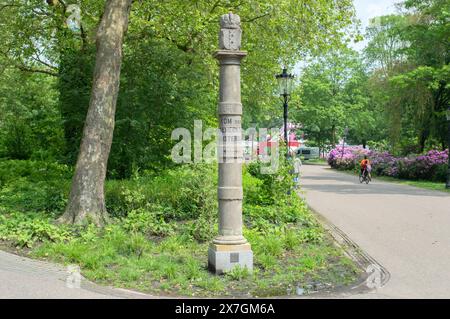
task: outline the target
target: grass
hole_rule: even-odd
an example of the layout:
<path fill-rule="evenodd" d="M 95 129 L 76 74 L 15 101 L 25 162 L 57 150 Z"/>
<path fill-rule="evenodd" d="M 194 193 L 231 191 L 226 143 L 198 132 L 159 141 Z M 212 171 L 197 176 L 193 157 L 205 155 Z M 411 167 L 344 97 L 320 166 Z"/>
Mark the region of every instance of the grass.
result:
<path fill-rule="evenodd" d="M 254 254 L 254 273 L 238 268 L 222 276 L 214 275 L 207 270 L 207 257 L 208 243 L 200 243 L 181 232 L 171 237 L 150 240 L 140 233 L 130 234 L 124 231 L 119 224 L 108 226 L 94 237 L 79 237 L 63 242 L 45 242 L 32 248 L 28 254 L 32 257 L 64 264 L 76 264 L 80 266 L 85 277 L 100 284 L 139 290 L 146 293 L 157 295 L 211 297 L 219 296 L 240 297 L 260 297 L 284 295 L 296 287 L 301 287 L 307 290 L 318 283 L 325 287 L 346 285 L 354 282 L 360 273 L 358 269 L 333 242 L 322 228 L 316 227 L 316 240 L 310 240 L 311 236 L 305 235 L 301 226 L 292 228 L 286 233 L 265 236 L 249 229 L 245 229 L 245 234 L 251 243 Z"/>
<path fill-rule="evenodd" d="M 445 182 L 436 182 L 421 180 L 410 180 L 395 178 L 396 177 L 372 175 L 372 179 L 376 179 L 387 182 L 411 186 L 419 188 L 425 189 L 442 192 L 450 193 L 450 189 L 445 188 Z M 337 171 L 348 174 L 354 175 L 358 175 L 360 171 L 338 170 Z"/>
<path fill-rule="evenodd" d="M 376 180 L 377 179 L 383 181 L 395 183 L 405 185 L 407 185 L 423 189 L 445 192 L 450 193 L 450 189 L 445 188 L 445 182 L 436 182 L 424 180 L 407 180 L 386 176 L 382 176 L 372 175 L 372 178 Z M 360 171 L 352 170 L 337 170 L 337 171 L 353 175 L 358 175 Z"/>
<path fill-rule="evenodd" d="M 320 158 L 316 159 L 312 159 L 306 160 L 302 159 L 302 163 L 305 164 L 322 165 L 326 165 L 328 164 L 326 159 Z"/>
<path fill-rule="evenodd" d="M 267 176 L 256 177 L 244 171 L 244 234 L 251 244 L 254 255 L 254 272 L 238 268 L 222 276 L 213 275 L 207 268 L 208 245 L 217 232 L 217 201 L 216 172 L 207 168 L 187 167 L 153 176 L 121 181 L 108 181 L 106 186 L 108 210 L 113 213 L 110 224 L 101 229 L 89 224 L 79 226 L 54 224 L 54 220 L 64 207 L 67 189 L 59 185 L 68 185 L 67 175 L 56 174 L 41 181 L 40 176 L 32 173 L 41 166 L 38 162 L 31 165 L 15 162 L 18 179 L 10 176 L 12 170 L 0 170 L 0 224 L 0 244 L 21 254 L 66 265 L 77 264 L 85 277 L 99 284 L 132 289 L 155 295 L 207 297 L 263 297 L 285 295 L 299 287 L 308 292 L 324 287 L 343 286 L 355 281 L 360 275 L 360 271 L 315 219 L 303 201 L 293 192 L 287 195 L 285 182 L 292 182 L 291 176 L 286 175 L 284 179 Z"/>
<path fill-rule="evenodd" d="M 445 183 L 441 182 L 435 182 L 423 180 L 404 180 L 391 177 L 383 176 L 376 176 L 376 178 L 384 181 L 397 183 L 400 184 L 412 186 L 424 189 L 447 192 L 450 193 L 450 189 L 445 188 Z"/>

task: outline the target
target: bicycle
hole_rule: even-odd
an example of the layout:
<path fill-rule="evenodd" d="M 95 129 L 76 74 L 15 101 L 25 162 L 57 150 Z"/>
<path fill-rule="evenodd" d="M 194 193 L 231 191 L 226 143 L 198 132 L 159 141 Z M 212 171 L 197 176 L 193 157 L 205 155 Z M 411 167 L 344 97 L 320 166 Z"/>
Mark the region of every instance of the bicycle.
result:
<path fill-rule="evenodd" d="M 359 179 L 360 183 L 366 182 L 364 183 L 368 184 L 371 180 L 371 178 L 368 171 L 366 170 L 368 169 L 364 169 L 363 173 L 359 175 Z"/>

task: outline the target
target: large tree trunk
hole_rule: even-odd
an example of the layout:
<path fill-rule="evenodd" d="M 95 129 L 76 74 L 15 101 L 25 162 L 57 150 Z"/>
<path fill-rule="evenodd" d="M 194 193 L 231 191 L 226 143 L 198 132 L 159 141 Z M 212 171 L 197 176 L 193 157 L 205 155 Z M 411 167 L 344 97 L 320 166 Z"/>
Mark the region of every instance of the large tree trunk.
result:
<path fill-rule="evenodd" d="M 332 133 L 332 138 L 331 145 L 332 149 L 335 148 L 336 144 L 336 126 L 334 123 L 332 126 L 332 130 L 331 135 Z"/>
<path fill-rule="evenodd" d="M 103 224 L 108 219 L 105 205 L 104 186 L 108 159 L 112 141 L 114 126 L 116 103 L 119 89 L 123 39 L 128 25 L 128 18 L 132 0 L 108 0 L 97 32 L 97 49 L 91 96 L 76 166 L 71 189 L 68 205 L 64 214 L 60 219 L 61 222 L 76 223 L 91 221 L 98 225 Z"/>
<path fill-rule="evenodd" d="M 428 128 L 424 128 L 420 133 L 419 139 L 419 143 L 418 148 L 419 146 L 419 152 L 422 153 L 423 153 L 425 148 L 425 144 L 429 136 L 429 130 Z"/>

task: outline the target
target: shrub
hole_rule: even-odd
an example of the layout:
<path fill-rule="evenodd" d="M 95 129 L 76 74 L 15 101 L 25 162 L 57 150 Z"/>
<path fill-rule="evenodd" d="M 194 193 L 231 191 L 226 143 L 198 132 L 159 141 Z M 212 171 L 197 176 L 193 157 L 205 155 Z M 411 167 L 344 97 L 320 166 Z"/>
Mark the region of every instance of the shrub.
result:
<path fill-rule="evenodd" d="M 261 192 L 261 188 L 263 181 L 255 177 L 249 173 L 249 166 L 244 166 L 243 173 L 243 183 L 244 199 L 243 197 L 244 204 L 255 205 L 263 203 L 266 195 Z"/>
<path fill-rule="evenodd" d="M 194 221 L 190 221 L 185 225 L 185 229 L 190 238 L 192 238 L 200 242 L 206 242 L 211 240 L 217 233 L 217 224 L 215 216 L 211 216 L 202 215 L 200 218 Z"/>
<path fill-rule="evenodd" d="M 73 171 L 72 168 L 66 165 L 52 162 L 24 160 L 10 160 L 6 161 L 0 161 L 0 186 L 4 185 L 11 181 L 21 178 L 25 178 L 31 182 L 71 179 Z"/>
<path fill-rule="evenodd" d="M 369 151 L 360 147 L 346 147 L 343 153 L 341 148 L 334 149 L 329 153 L 328 162 L 331 167 L 344 170 L 359 169 L 359 162 L 366 154 L 372 162 L 372 169 L 375 174 L 405 179 L 410 179 L 415 180 L 419 179 L 443 182 L 446 177 L 446 172 L 448 160 L 448 150 L 442 151 L 432 150 L 423 155 L 411 155 L 407 157 L 396 157 L 386 152 Z"/>
<path fill-rule="evenodd" d="M 28 124 L 21 120 L 8 122 L 5 128 L 6 132 L 3 143 L 6 149 L 6 155 L 13 159 L 28 159 L 32 152 L 33 147 L 32 140 L 32 131 Z"/>
<path fill-rule="evenodd" d="M 67 227 L 58 226 L 51 224 L 51 218 L 45 218 L 41 216 L 25 214 L 20 212 L 13 212 L 11 213 L 4 213 L 0 215 L 0 239 L 3 240 L 9 241 L 14 245 L 22 247 L 31 247 L 36 242 L 50 241 L 53 242 L 61 242 L 71 238 L 71 234 Z"/>
<path fill-rule="evenodd" d="M 322 229 L 318 227 L 314 227 L 310 228 L 305 228 L 301 230 L 300 235 L 300 241 L 303 242 L 314 243 L 318 243 L 322 242 L 324 234 Z"/>
<path fill-rule="evenodd" d="M 13 210 L 27 212 L 40 212 L 53 213 L 57 214 L 62 211 L 66 205 L 70 185 L 68 180 L 52 180 L 32 182 L 25 178 L 21 177 L 7 184 L 0 189 L 0 205 L 6 208 Z"/>
<path fill-rule="evenodd" d="M 154 209 L 147 210 L 142 208 L 130 211 L 126 217 L 122 219 L 122 224 L 125 230 L 129 232 L 140 232 L 144 233 L 148 235 L 163 236 L 167 236 L 173 234 L 174 230 L 173 226 L 165 221 L 162 212 L 157 205 L 156 207 L 150 207 Z"/>
<path fill-rule="evenodd" d="M 69 192 L 70 180 L 73 170 L 66 165 L 51 162 L 24 160 L 9 160 L 0 162 L 0 205 L 11 210 L 29 212 L 51 212 L 56 214 L 60 212 L 64 209 Z"/>
<path fill-rule="evenodd" d="M 433 175 L 432 178 L 433 181 L 445 181 L 447 177 L 448 171 L 448 165 L 438 165 L 435 170 Z"/>
<path fill-rule="evenodd" d="M 140 208 L 148 209 L 149 206 L 159 205 L 163 211 L 164 219 L 184 220 L 195 219 L 199 218 L 201 214 L 214 214 L 217 210 L 217 189 L 216 180 L 217 172 L 215 167 L 211 165 L 205 165 L 187 166 L 187 165 L 172 170 L 168 170 L 157 176 L 148 175 L 125 181 L 108 181 L 106 184 L 106 205 L 108 210 L 113 216 L 120 217 L 126 216 L 130 211 Z"/>
<path fill-rule="evenodd" d="M 279 156 L 279 163 L 277 172 L 273 174 L 264 174 L 261 169 L 265 164 L 258 160 L 249 164 L 247 168 L 248 173 L 260 181 L 257 186 L 257 194 L 255 197 L 254 187 L 249 190 L 250 198 L 256 200 L 253 204 L 270 205 L 274 204 L 276 200 L 285 195 L 291 190 L 294 189 L 295 184 L 291 172 L 293 168 L 290 161 L 286 160 L 284 156 Z M 284 154 L 282 149 L 280 154 Z"/>

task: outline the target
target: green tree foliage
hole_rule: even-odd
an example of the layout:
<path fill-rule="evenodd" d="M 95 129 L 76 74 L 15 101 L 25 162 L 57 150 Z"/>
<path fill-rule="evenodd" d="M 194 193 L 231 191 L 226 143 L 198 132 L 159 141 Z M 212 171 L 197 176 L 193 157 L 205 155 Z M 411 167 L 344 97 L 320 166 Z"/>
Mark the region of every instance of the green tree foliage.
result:
<path fill-rule="evenodd" d="M 319 146 L 322 150 L 330 145 L 334 146 L 343 135 L 345 127 L 349 128 L 349 140 L 358 143 L 365 144 L 376 135 L 376 116 L 375 108 L 372 103 L 367 84 L 367 77 L 363 63 L 356 52 L 349 49 L 331 50 L 320 58 L 314 60 L 304 69 L 298 94 L 302 104 L 299 111 L 294 114 L 295 120 L 302 123 L 310 144 Z"/>
<path fill-rule="evenodd" d="M 212 54 L 217 48 L 218 23 L 220 15 L 232 11 L 240 15 L 244 32 L 242 48 L 249 53 L 242 66 L 244 117 L 244 124 L 270 119 L 279 105 L 273 93 L 275 82 L 273 75 L 279 72 L 280 64 L 292 65 L 305 54 L 317 54 L 324 49 L 340 45 L 343 39 L 357 34 L 350 26 L 355 15 L 351 0 L 319 1 L 272 0 L 268 1 L 253 0 L 244 2 L 232 0 L 213 1 L 201 0 L 182 1 L 178 0 L 160 1 L 134 1 L 124 51 L 124 62 L 116 118 L 117 123 L 108 170 L 111 177 L 127 177 L 138 169 L 153 169 L 169 166 L 170 132 L 175 127 L 192 128 L 194 119 L 202 119 L 206 125 L 216 125 L 216 117 L 218 82 L 218 66 Z M 66 148 L 59 147 L 52 150 L 69 163 L 74 163 L 77 154 L 90 91 L 95 48 L 95 32 L 101 16 L 104 1 L 90 0 L 77 1 L 81 15 L 81 24 L 76 27 L 68 20 L 74 12 L 68 9 L 72 1 L 30 1 L 12 1 L 0 7 L 0 23 L 2 30 L 0 37 L 0 66 L 22 71 L 23 75 L 40 73 L 55 78 L 59 95 L 55 98 L 61 116 Z"/>
<path fill-rule="evenodd" d="M 304 124 L 304 128 L 310 143 L 323 149 L 336 144 L 337 136 L 342 137 L 345 126 L 349 128 L 348 142 L 388 150 L 396 154 L 421 153 L 427 149 L 436 148 L 446 149 L 447 145 L 446 139 L 447 133 L 445 111 L 449 105 L 449 39 L 449 11 L 448 1 L 434 0 L 408 0 L 401 4 L 402 10 L 400 14 L 378 17 L 373 19 L 366 31 L 366 38 L 370 41 L 361 56 L 350 50 L 333 47 L 333 49 L 308 63 L 301 78 L 301 86 L 298 93 L 302 104 L 300 110 L 294 113 L 294 118 Z"/>
<path fill-rule="evenodd" d="M 82 50 L 67 48 L 61 53 L 61 58 L 57 82 L 59 94 L 59 106 L 62 118 L 64 119 L 63 123 L 64 133 L 66 144 L 71 145 L 64 150 L 65 161 L 73 165 L 76 161 L 82 134 L 83 127 L 87 112 L 90 96 L 90 91 L 92 84 L 92 74 L 94 66 L 95 56 L 95 47 L 91 46 L 87 49 Z"/>
<path fill-rule="evenodd" d="M 6 69 L 1 73 L 2 79 L 0 83 L 0 157 L 15 159 L 43 159 L 58 160 L 60 154 L 59 150 L 64 147 L 63 133 L 61 127 L 61 119 L 57 105 L 58 95 L 55 85 L 55 79 L 41 74 L 24 74 L 14 69 Z"/>
<path fill-rule="evenodd" d="M 450 90 L 448 82 L 449 76 L 449 57 L 448 53 L 450 48 L 449 37 L 449 6 L 448 1 L 436 0 L 409 0 L 402 3 L 406 11 L 401 15 L 394 15 L 377 18 L 368 29 L 367 36 L 370 41 L 365 53 L 373 69 L 371 82 L 374 95 L 380 96 L 378 100 L 384 109 L 386 120 L 389 124 L 389 136 L 393 151 L 407 154 L 411 152 L 423 152 L 426 148 L 437 147 L 446 148 L 446 132 L 445 111 L 448 107 Z"/>
<path fill-rule="evenodd" d="M 218 69 L 212 53 L 217 49 L 218 17 L 230 10 L 240 15 L 244 32 L 242 47 L 249 53 L 242 66 L 242 98 L 244 106 L 244 126 L 254 123 L 278 125 L 279 102 L 273 92 L 275 86 L 273 74 L 279 73 L 280 64 L 290 66 L 306 56 L 322 56 L 305 69 L 300 90 L 291 103 L 290 116 L 305 124 L 305 131 L 313 143 L 322 146 L 336 144 L 343 135 L 344 127 L 349 126 L 349 141 L 353 143 L 389 146 L 394 153 L 419 152 L 426 148 L 446 146 L 444 111 L 448 105 L 449 51 L 448 0 L 408 0 L 403 3 L 403 13 L 375 18 L 366 30 L 368 42 L 363 61 L 354 53 L 342 48 L 342 42 L 358 35 L 351 25 L 354 16 L 351 1 L 328 1 L 324 2 L 287 0 L 279 1 L 189 1 L 167 0 L 134 2 L 129 30 L 124 49 L 124 60 L 114 137 L 108 172 L 111 177 L 128 177 L 140 169 L 158 169 L 172 165 L 168 157 L 171 146 L 170 133 L 174 127 L 192 128 L 194 119 L 202 119 L 205 125 L 216 125 L 216 110 Z M 68 8 L 70 1 L 55 1 L 50 6 L 46 1 L 31 0 L 26 2 L 13 0 L 0 7 L 0 51 L 0 64 L 2 73 L 2 128 L 0 150 L 3 157 L 22 158 L 49 156 L 65 159 L 68 164 L 75 161 L 89 98 L 95 49 L 95 33 L 104 2 L 87 0 L 77 2 L 81 10 L 81 25 L 74 29 L 67 20 L 72 13 Z M 41 119 L 46 118 L 46 128 L 41 132 L 33 117 L 16 108 L 19 104 L 28 110 L 39 110 Z M 36 92 L 34 101 L 27 96 L 27 92 Z"/>

